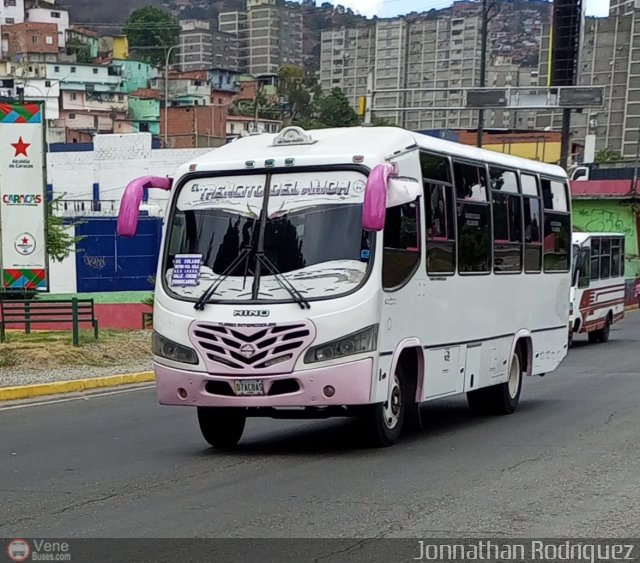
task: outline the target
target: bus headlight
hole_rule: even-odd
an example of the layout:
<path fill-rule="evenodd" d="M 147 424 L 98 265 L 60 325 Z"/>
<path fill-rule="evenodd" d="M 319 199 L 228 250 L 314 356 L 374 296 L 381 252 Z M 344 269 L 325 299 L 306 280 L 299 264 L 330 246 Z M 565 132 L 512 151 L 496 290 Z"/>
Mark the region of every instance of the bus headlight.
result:
<path fill-rule="evenodd" d="M 352 355 L 374 351 L 377 347 L 378 325 L 373 325 L 362 330 L 339 339 L 312 348 L 305 354 L 304 363 L 312 363 L 330 360 Z"/>
<path fill-rule="evenodd" d="M 152 339 L 152 348 L 155 355 L 171 360 L 182 363 L 192 364 L 195 365 L 199 363 L 196 352 L 192 349 L 176 343 L 162 336 L 154 331 Z"/>

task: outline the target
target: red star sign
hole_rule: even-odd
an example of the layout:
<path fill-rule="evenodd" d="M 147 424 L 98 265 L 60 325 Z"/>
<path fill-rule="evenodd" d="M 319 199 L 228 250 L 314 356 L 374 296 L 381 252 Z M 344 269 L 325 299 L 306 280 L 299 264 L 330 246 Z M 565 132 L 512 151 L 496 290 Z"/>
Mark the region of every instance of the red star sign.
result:
<path fill-rule="evenodd" d="M 19 141 L 16 143 L 10 145 L 15 148 L 15 157 L 22 155 L 23 155 L 28 158 L 27 150 L 30 145 L 29 143 L 25 143 L 22 138 L 20 135 Z"/>
<path fill-rule="evenodd" d="M 27 237 L 23 237 L 22 242 L 23 245 L 25 245 L 29 244 L 30 241 L 29 240 Z"/>

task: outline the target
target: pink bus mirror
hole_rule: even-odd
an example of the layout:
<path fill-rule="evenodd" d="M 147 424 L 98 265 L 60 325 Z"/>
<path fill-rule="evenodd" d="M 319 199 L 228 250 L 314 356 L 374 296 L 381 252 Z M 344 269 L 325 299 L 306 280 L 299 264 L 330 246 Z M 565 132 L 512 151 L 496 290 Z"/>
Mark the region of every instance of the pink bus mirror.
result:
<path fill-rule="evenodd" d="M 126 188 L 122 198 L 118 217 L 117 230 L 118 236 L 130 238 L 136 235 L 140 205 L 143 199 L 145 189 L 149 189 L 154 188 L 169 191 L 172 186 L 172 182 L 171 178 L 152 176 L 144 176 L 136 179 L 129 183 Z"/>
<path fill-rule="evenodd" d="M 396 171 L 392 164 L 386 163 L 375 166 L 370 173 L 366 185 L 365 190 L 362 222 L 364 231 L 382 231 L 384 228 L 387 203 L 387 193 L 389 176 Z"/>

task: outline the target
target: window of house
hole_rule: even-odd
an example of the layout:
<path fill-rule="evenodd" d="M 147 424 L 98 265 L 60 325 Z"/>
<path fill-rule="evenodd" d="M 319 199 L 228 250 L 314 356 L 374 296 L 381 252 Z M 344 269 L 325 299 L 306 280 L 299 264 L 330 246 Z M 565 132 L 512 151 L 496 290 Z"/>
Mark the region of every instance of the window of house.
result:
<path fill-rule="evenodd" d="M 70 72 L 72 73 L 76 73 L 76 68 L 77 67 L 73 66 L 70 68 Z"/>
<path fill-rule="evenodd" d="M 6 18 L 5 21 L 6 24 L 10 25 L 15 23 L 15 18 Z"/>
<path fill-rule="evenodd" d="M 60 71 L 60 67 L 58 66 L 54 66 L 54 71 L 55 73 L 59 73 Z"/>
<path fill-rule="evenodd" d="M 16 0 L 5 0 L 3 4 L 7 7 L 16 7 Z"/>
<path fill-rule="evenodd" d="M 74 113 L 69 113 L 68 116 L 69 119 L 72 120 L 76 118 L 76 114 Z"/>
<path fill-rule="evenodd" d="M 32 35 L 32 43 L 37 44 L 39 41 L 39 36 L 37 35 Z"/>
<path fill-rule="evenodd" d="M 56 11 L 53 11 L 50 13 L 52 18 L 59 19 L 61 18 L 61 13 Z"/>
<path fill-rule="evenodd" d="M 97 76 L 98 72 L 98 68 L 94 68 L 93 70 L 93 74 L 96 74 Z"/>
<path fill-rule="evenodd" d="M 75 92 L 71 92 L 73 93 L 70 93 L 70 99 L 72 100 L 76 100 L 77 98 L 77 94 Z"/>
<path fill-rule="evenodd" d="M 420 260 L 420 243 L 418 213 L 418 202 L 414 202 L 399 206 L 387 208 L 385 226 L 383 236 L 384 243 L 383 266 L 383 288 L 388 289 L 398 288 L 408 282 L 418 267 Z"/>

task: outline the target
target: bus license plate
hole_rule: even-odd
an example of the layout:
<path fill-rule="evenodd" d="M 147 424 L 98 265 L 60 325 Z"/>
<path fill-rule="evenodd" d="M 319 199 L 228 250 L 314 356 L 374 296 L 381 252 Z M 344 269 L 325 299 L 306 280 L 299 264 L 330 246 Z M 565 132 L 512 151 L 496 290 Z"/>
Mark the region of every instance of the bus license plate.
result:
<path fill-rule="evenodd" d="M 264 395 L 264 382 L 261 380 L 237 380 L 234 382 L 235 394 L 238 396 L 251 396 Z"/>

